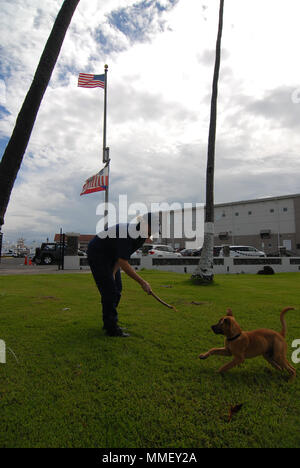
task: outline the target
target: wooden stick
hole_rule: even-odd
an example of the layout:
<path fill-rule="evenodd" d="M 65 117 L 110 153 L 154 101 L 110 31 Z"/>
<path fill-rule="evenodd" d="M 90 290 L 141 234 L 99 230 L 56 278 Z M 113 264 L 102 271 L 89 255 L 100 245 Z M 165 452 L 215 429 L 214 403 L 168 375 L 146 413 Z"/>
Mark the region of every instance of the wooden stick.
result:
<path fill-rule="evenodd" d="M 161 300 L 152 290 L 150 294 L 159 302 L 163 305 L 171 309 L 172 309 L 176 310 L 174 306 L 168 304 L 162 300 Z"/>

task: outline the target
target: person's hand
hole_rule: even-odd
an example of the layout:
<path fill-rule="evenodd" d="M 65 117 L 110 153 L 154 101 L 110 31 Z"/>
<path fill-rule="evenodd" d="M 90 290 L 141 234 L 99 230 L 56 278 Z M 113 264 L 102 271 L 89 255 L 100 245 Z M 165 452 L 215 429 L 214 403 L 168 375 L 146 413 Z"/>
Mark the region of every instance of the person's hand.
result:
<path fill-rule="evenodd" d="M 152 293 L 152 289 L 150 284 L 148 282 L 144 281 L 143 282 L 141 285 L 144 291 L 149 295 Z"/>

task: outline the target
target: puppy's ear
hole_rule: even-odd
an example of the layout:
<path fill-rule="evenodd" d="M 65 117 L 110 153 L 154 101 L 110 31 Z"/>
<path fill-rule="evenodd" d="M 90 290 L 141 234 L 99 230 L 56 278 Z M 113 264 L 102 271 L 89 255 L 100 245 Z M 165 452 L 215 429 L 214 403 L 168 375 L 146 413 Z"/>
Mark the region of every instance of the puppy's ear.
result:
<path fill-rule="evenodd" d="M 229 316 L 233 316 L 232 310 L 228 308 L 227 311 L 226 315 Z"/>

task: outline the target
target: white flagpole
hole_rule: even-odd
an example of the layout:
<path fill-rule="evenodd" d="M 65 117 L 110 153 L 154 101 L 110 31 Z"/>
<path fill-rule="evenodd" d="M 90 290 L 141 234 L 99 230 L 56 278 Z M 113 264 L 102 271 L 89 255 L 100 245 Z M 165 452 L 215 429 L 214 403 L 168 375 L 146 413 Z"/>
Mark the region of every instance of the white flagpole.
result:
<path fill-rule="evenodd" d="M 106 145 L 106 124 L 107 102 L 107 77 L 108 65 L 104 65 L 105 73 L 104 94 L 104 115 L 103 136 L 103 163 L 107 164 L 108 174 L 108 183 L 105 190 L 105 229 L 109 228 L 108 227 L 108 212 L 109 190 L 109 183 L 110 167 L 109 162 L 110 164 L 109 153 L 109 149 Z"/>

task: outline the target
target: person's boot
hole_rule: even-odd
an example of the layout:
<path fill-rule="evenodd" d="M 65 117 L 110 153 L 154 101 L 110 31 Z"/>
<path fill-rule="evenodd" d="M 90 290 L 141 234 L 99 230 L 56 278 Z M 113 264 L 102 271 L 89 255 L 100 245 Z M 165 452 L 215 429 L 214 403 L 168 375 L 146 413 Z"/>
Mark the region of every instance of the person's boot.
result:
<path fill-rule="evenodd" d="M 115 337 L 128 337 L 131 335 L 128 333 L 124 333 L 123 329 L 121 327 L 117 326 L 116 327 L 107 329 L 105 329 L 108 336 Z"/>

